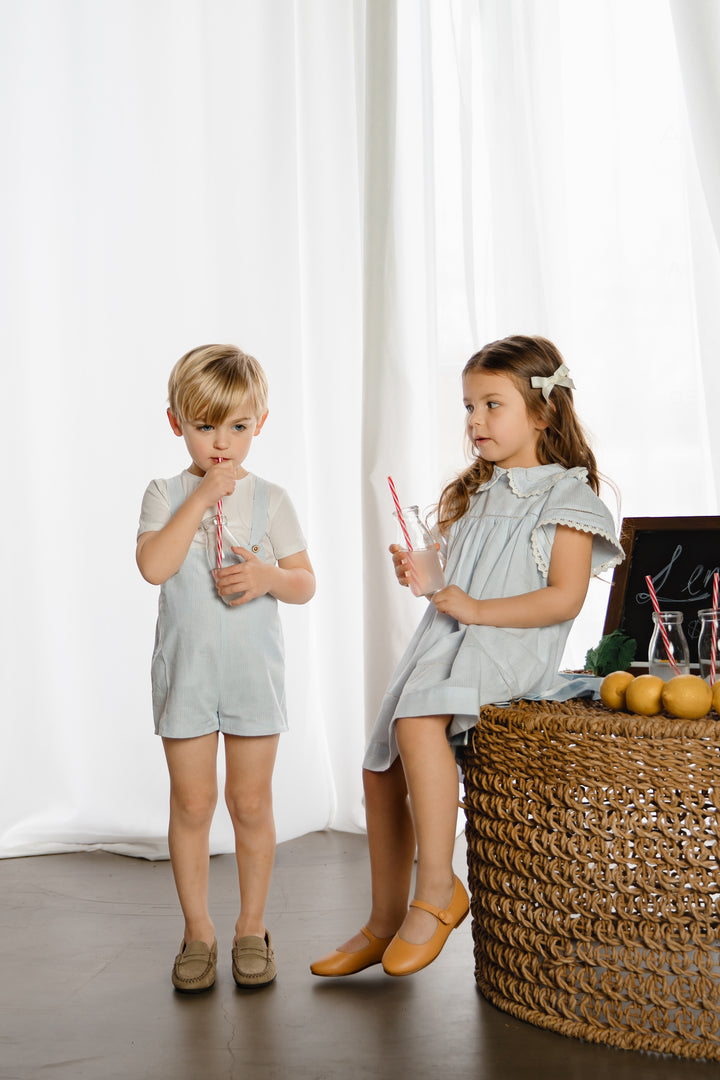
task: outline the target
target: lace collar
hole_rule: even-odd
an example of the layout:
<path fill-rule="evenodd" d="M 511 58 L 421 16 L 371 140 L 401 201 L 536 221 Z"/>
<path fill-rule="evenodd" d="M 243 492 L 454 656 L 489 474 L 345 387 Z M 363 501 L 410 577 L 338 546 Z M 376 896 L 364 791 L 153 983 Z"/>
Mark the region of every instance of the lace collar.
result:
<path fill-rule="evenodd" d="M 568 469 L 556 464 L 550 464 L 526 468 L 512 468 L 508 470 L 495 465 L 492 477 L 477 490 L 486 491 L 501 479 L 505 479 L 512 492 L 519 497 L 523 498 L 544 493 L 554 486 L 559 480 L 566 476 L 572 476 L 583 482 L 587 476 L 587 470 L 581 466 Z"/>

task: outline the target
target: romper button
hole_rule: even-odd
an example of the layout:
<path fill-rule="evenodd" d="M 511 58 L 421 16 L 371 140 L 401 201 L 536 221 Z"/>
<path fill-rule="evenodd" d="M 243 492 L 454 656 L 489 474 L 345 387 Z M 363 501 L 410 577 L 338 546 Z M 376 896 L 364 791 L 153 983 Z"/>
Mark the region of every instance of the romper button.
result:
<path fill-rule="evenodd" d="M 252 550 L 253 553 L 257 553 L 259 550 L 259 545 L 253 545 L 251 550 Z"/>

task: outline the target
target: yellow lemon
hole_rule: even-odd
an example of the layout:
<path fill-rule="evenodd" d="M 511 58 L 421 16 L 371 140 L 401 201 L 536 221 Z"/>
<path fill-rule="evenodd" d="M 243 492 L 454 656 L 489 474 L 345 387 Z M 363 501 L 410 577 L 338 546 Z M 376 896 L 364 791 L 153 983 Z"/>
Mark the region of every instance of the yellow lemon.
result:
<path fill-rule="evenodd" d="M 634 676 L 626 671 L 620 670 L 611 673 L 604 678 L 600 688 L 600 697 L 602 702 L 611 709 L 620 710 L 625 708 L 627 687 L 634 681 Z"/>
<path fill-rule="evenodd" d="M 712 689 L 712 706 L 716 713 L 720 714 L 720 680 L 717 680 Z"/>
<path fill-rule="evenodd" d="M 667 713 L 674 717 L 692 720 L 700 719 L 708 714 L 712 703 L 712 691 L 709 685 L 698 675 L 684 674 L 673 677 L 665 684 L 662 695 L 663 706 Z"/>
<path fill-rule="evenodd" d="M 639 676 L 626 688 L 626 707 L 628 711 L 641 715 L 650 716 L 658 714 L 662 708 L 662 695 L 665 684 L 664 680 L 657 676 L 647 674 Z"/>

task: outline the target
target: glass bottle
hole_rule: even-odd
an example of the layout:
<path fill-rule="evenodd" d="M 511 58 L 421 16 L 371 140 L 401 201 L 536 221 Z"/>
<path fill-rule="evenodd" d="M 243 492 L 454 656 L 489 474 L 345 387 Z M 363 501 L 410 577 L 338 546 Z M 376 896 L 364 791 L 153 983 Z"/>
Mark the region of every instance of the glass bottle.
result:
<path fill-rule="evenodd" d="M 222 559 L 221 563 L 223 567 L 233 565 L 244 561 L 241 556 L 231 550 L 233 546 L 237 547 L 241 546 L 229 529 L 225 515 L 216 513 L 202 520 L 201 525 L 205 533 L 206 551 L 209 565 L 214 578 L 218 565 L 218 526 L 222 527 L 220 537 L 222 553 Z M 218 597 L 228 605 L 232 600 L 238 599 L 243 595 L 242 591 L 234 594 L 223 595 Z"/>
<path fill-rule="evenodd" d="M 683 613 L 678 611 L 667 611 L 660 614 L 652 613 L 654 627 L 649 646 L 648 658 L 650 674 L 659 676 L 666 681 L 678 674 L 690 674 L 689 647 L 682 628 Z M 668 657 L 668 645 L 670 653 Z"/>
<path fill-rule="evenodd" d="M 720 610 L 711 608 L 698 611 L 701 622 L 698 643 L 698 655 L 700 671 L 700 676 L 713 685 L 720 673 L 720 663 L 718 659 L 718 647 L 720 647 Z"/>
<path fill-rule="evenodd" d="M 412 549 L 408 553 L 411 591 L 416 596 L 430 597 L 445 586 L 443 570 L 433 537 L 420 518 L 418 506 L 410 506 L 402 509 L 402 516 Z M 393 513 L 400 527 L 399 546 L 407 551 L 408 543 L 399 520 L 397 512 Z"/>

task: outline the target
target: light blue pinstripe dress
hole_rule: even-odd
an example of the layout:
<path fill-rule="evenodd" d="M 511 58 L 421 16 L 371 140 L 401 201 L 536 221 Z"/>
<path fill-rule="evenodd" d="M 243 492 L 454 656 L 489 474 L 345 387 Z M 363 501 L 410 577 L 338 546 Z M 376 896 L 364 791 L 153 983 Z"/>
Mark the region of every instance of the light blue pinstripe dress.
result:
<path fill-rule="evenodd" d="M 522 628 L 464 625 L 430 605 L 393 674 L 367 748 L 363 766 L 372 771 L 385 771 L 398 755 L 394 721 L 400 717 L 451 715 L 447 734 L 452 745 L 462 746 L 478 720 L 480 706 L 522 698 L 563 700 L 595 693 L 601 680 L 588 677 L 567 675 L 558 671 L 572 620 L 549 626 Z M 467 513 L 449 529 L 445 577 L 476 599 L 507 597 L 528 593 L 546 586 L 556 525 L 566 525 L 592 534 L 592 574 L 598 574 L 622 561 L 623 555 L 609 510 L 588 485 L 586 469 L 544 465 L 525 469 L 495 467 L 492 476 L 471 499 Z"/>
<path fill-rule="evenodd" d="M 216 731 L 241 736 L 269 735 L 287 730 L 284 678 L 284 646 L 276 598 L 266 595 L 236 607 L 229 607 L 217 594 L 205 548 L 191 547 L 179 571 L 162 585 L 152 665 L 153 707 L 156 733 L 164 737 L 181 738 L 196 737 Z M 239 543 L 269 562 L 261 542 L 267 528 L 269 484 L 256 477 L 250 538 L 238 537 Z M 170 510 L 173 515 L 186 498 L 180 475 L 167 481 Z"/>

